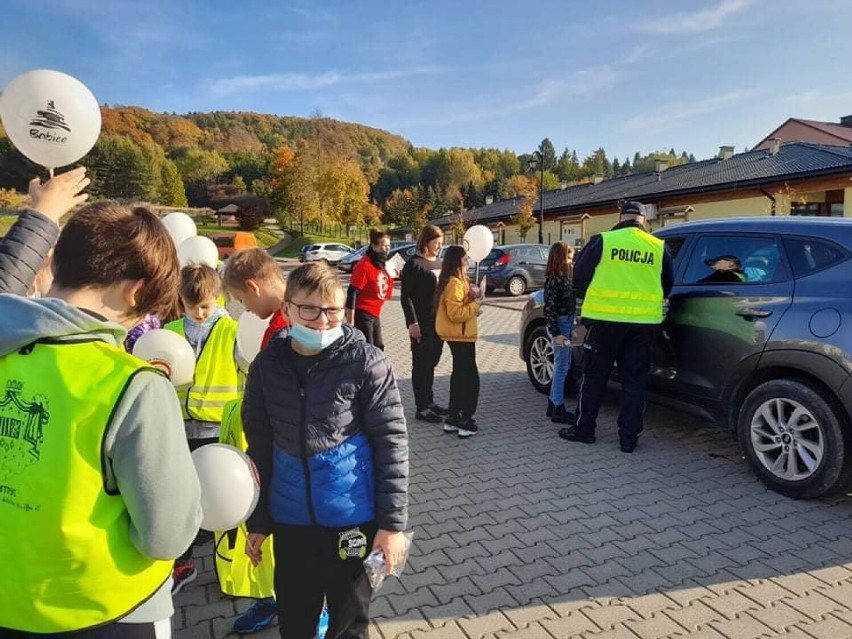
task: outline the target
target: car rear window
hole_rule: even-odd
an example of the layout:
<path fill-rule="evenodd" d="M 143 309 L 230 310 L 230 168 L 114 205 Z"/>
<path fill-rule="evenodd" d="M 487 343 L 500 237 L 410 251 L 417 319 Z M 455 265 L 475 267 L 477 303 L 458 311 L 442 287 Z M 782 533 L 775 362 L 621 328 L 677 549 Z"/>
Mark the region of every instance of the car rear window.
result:
<path fill-rule="evenodd" d="M 493 248 L 489 253 L 482 261 L 494 261 L 504 253 L 503 249 Z"/>
<path fill-rule="evenodd" d="M 795 278 L 802 277 L 828 267 L 845 259 L 849 256 L 844 250 L 830 242 L 821 239 L 792 237 L 784 237 L 784 243 Z"/>

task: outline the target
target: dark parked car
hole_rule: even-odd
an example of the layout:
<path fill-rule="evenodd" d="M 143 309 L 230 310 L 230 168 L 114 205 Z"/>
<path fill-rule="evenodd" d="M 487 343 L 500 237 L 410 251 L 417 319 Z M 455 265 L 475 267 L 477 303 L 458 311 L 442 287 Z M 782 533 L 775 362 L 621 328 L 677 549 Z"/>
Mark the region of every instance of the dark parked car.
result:
<path fill-rule="evenodd" d="M 357 249 L 353 252 L 341 258 L 337 265 L 339 270 L 345 272 L 351 272 L 357 263 L 364 255 L 369 246 L 368 244 Z"/>
<path fill-rule="evenodd" d="M 649 383 L 650 399 L 695 413 L 733 429 L 756 474 L 771 489 L 794 498 L 813 498 L 845 487 L 852 475 L 852 220 L 833 218 L 772 217 L 697 221 L 657 230 L 675 260 L 675 283 L 654 352 Z M 553 354 L 543 327 L 541 295 L 535 294 L 526 305 L 521 322 L 520 349 L 533 385 L 544 393 L 549 387 Z M 573 337 L 575 361 L 581 363 L 584 328 L 579 325 Z"/>
<path fill-rule="evenodd" d="M 544 287 L 545 271 L 549 250 L 548 246 L 536 244 L 514 244 L 495 247 L 479 264 L 479 277 L 486 276 L 486 287 L 489 292 L 499 288 L 504 288 L 509 295 L 518 296 L 524 294 L 527 290 Z"/>
<path fill-rule="evenodd" d="M 411 243 L 395 247 L 390 250 L 388 256 L 388 260 L 398 254 L 406 262 L 412 258 L 417 253 L 416 244 L 409 244 Z"/>

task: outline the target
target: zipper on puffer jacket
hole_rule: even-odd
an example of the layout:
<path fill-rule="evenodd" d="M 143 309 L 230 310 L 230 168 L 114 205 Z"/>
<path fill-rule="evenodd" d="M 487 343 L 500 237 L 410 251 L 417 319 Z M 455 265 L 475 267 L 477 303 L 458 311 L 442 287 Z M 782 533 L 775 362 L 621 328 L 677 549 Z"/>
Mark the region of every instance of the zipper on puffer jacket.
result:
<path fill-rule="evenodd" d="M 299 393 L 301 405 L 301 419 L 300 440 L 302 463 L 305 476 L 305 489 L 306 503 L 311 522 L 314 526 L 318 525 L 315 513 L 312 499 L 311 482 L 311 476 L 307 451 L 307 404 L 305 388 L 300 381 L 299 386 Z"/>

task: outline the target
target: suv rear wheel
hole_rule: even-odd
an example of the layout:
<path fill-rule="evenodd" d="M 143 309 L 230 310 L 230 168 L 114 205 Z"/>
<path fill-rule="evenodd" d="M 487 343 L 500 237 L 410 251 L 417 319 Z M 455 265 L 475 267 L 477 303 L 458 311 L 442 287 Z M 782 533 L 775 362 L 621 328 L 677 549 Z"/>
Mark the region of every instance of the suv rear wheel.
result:
<path fill-rule="evenodd" d="M 814 498 L 843 487 L 849 477 L 852 456 L 848 455 L 850 441 L 843 415 L 823 393 L 802 381 L 778 379 L 761 384 L 747 396 L 739 413 L 737 427 L 739 442 L 759 478 L 771 489 L 792 498 Z"/>
<path fill-rule="evenodd" d="M 526 280 L 522 276 L 516 275 L 510 278 L 506 283 L 505 288 L 507 293 L 513 296 L 519 296 L 524 294 L 527 288 Z"/>

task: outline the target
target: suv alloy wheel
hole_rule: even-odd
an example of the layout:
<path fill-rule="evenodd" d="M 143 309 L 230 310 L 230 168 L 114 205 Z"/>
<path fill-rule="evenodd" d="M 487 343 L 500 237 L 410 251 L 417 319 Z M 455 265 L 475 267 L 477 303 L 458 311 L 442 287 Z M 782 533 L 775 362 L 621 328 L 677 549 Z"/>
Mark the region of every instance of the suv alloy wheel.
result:
<path fill-rule="evenodd" d="M 852 467 L 852 457 L 847 453 L 850 449 L 850 433 L 841 410 L 819 390 L 803 381 L 790 379 L 776 379 L 757 386 L 746 398 L 739 412 L 737 431 L 740 444 L 755 472 L 771 489 L 793 498 L 811 498 L 824 494 L 832 487 L 840 488 L 848 481 Z"/>

